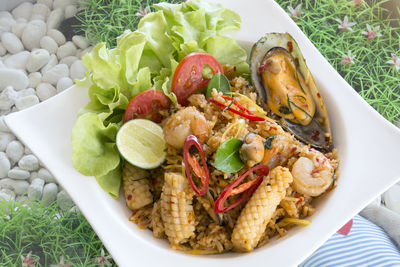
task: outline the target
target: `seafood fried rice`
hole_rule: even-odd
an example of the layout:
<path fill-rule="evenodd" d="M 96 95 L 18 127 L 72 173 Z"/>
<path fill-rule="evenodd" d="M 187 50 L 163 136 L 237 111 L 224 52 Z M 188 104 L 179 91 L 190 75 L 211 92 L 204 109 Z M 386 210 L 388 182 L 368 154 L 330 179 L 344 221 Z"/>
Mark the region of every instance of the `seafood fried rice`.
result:
<path fill-rule="evenodd" d="M 295 225 L 306 225 L 310 222 L 306 218 L 314 213 L 313 199 L 334 187 L 339 162 L 335 150 L 321 152 L 299 141 L 260 108 L 262 102 L 255 90 L 244 78 L 226 75 L 230 78 L 231 93 L 229 97 L 213 88 L 210 99 L 203 94 L 193 94 L 189 97 L 187 106 L 177 105 L 168 109 L 161 110 L 163 132 L 166 143 L 166 160 L 160 167 L 150 170 L 140 169 L 126 162 L 123 167 L 123 188 L 127 205 L 133 212 L 130 220 L 142 228 L 149 228 L 157 238 L 167 239 L 173 249 L 199 254 L 223 253 L 229 251 L 250 251 L 267 243 L 271 238 L 283 236 Z M 244 165 L 238 172 L 223 172 L 215 166 L 218 150 L 221 145 L 234 138 L 242 141 L 239 151 L 240 158 Z M 251 120 L 233 112 L 228 108 L 233 103 L 264 119 L 262 120 Z M 185 144 L 189 136 L 195 138 L 204 153 L 204 163 L 200 152 L 192 146 L 185 150 Z M 209 177 L 207 190 L 202 194 L 198 194 L 204 187 L 204 177 L 208 171 Z M 185 165 L 185 152 L 190 166 Z M 243 183 L 228 187 L 239 180 Z M 229 72 L 229 66 L 224 66 L 225 73 Z"/>

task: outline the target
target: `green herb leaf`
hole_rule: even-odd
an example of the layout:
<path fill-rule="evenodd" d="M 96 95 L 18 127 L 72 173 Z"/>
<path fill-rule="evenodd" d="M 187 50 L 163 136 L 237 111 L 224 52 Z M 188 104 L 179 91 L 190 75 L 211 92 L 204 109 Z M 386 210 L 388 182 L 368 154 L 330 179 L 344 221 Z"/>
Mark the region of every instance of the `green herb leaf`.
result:
<path fill-rule="evenodd" d="M 273 148 L 272 147 L 272 142 L 276 137 L 276 135 L 272 135 L 270 136 L 263 142 L 264 146 L 264 148 L 269 149 Z"/>
<path fill-rule="evenodd" d="M 242 161 L 240 157 L 239 151 L 243 143 L 240 139 L 236 138 L 231 138 L 220 145 L 217 151 L 216 155 L 215 164 L 215 168 L 221 171 L 229 173 L 233 173 L 238 171 L 244 167 L 244 163 Z"/>
<path fill-rule="evenodd" d="M 217 91 L 225 93 L 230 92 L 231 92 L 229 80 L 228 81 L 227 77 L 222 74 L 218 72 L 218 73 L 213 76 L 209 83 L 207 87 L 207 90 L 206 97 L 210 97 L 212 96 L 211 93 L 213 88 L 215 88 Z"/>

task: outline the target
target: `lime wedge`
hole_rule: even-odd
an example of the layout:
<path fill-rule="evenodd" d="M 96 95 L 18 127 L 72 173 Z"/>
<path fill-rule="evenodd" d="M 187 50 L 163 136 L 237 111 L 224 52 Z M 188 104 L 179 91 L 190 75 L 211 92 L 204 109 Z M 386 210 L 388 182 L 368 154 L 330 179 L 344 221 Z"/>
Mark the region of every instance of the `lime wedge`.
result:
<path fill-rule="evenodd" d="M 144 169 L 151 169 L 160 166 L 165 159 L 166 154 L 165 151 L 165 142 L 163 134 L 163 129 L 157 124 L 149 120 L 143 119 L 134 119 L 125 123 L 120 129 L 117 134 L 116 143 L 120 153 L 125 160 L 126 160 L 131 164 Z"/>

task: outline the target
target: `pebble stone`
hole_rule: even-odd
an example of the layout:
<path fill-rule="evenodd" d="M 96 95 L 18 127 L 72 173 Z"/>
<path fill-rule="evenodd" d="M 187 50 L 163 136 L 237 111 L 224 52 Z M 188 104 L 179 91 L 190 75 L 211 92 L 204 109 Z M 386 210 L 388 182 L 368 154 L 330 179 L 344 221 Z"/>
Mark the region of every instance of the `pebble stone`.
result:
<path fill-rule="evenodd" d="M 13 164 L 14 164 L 20 160 L 24 154 L 24 146 L 19 141 L 15 140 L 13 141 L 12 141 L 7 145 L 6 152 L 7 157 L 10 159 Z"/>
<path fill-rule="evenodd" d="M 13 33 L 9 32 L 6 32 L 1 35 L 1 41 L 3 45 L 7 50 L 9 52 L 13 54 L 20 52 L 24 49 L 24 47 L 22 43 L 18 37 Z"/>
<path fill-rule="evenodd" d="M 16 24 L 16 21 L 11 17 L 0 17 L 0 33 L 3 32 L 9 32 L 11 29 L 12 25 Z"/>
<path fill-rule="evenodd" d="M 15 101 L 15 105 L 18 110 L 22 110 L 28 108 L 37 104 L 40 102 L 38 97 L 35 95 L 30 95 L 26 96 L 19 98 Z"/>
<path fill-rule="evenodd" d="M 0 132 L 5 132 L 10 133 L 10 131 L 6 124 L 5 125 L 4 118 L 6 116 L 0 116 Z"/>
<path fill-rule="evenodd" d="M 56 94 L 56 90 L 54 86 L 52 84 L 48 83 L 40 83 L 37 87 L 36 91 L 37 95 L 41 102 L 55 95 Z"/>
<path fill-rule="evenodd" d="M 44 36 L 40 41 L 40 47 L 47 50 L 50 54 L 54 54 L 56 53 L 58 48 L 58 44 L 54 41 L 54 39 L 49 36 Z"/>
<path fill-rule="evenodd" d="M 59 93 L 70 87 L 74 84 L 71 78 L 67 77 L 63 77 L 57 82 L 56 91 L 57 89 L 57 93 Z"/>
<path fill-rule="evenodd" d="M 7 52 L 7 51 L 3 44 L 1 42 L 0 45 L 0 56 L 4 56 Z"/>
<path fill-rule="evenodd" d="M 4 178 L 7 177 L 8 173 L 10 169 L 11 165 L 9 160 L 4 152 L 0 152 L 0 178 Z"/>
<path fill-rule="evenodd" d="M 45 5 L 50 9 L 52 9 L 53 5 L 53 0 L 38 0 L 37 3 L 40 3 Z"/>
<path fill-rule="evenodd" d="M 22 36 L 22 34 L 27 24 L 26 20 L 24 19 L 17 19 L 17 23 L 13 25 L 12 25 L 11 29 L 12 33 L 13 33 L 20 39 Z M 20 21 L 18 21 L 18 20 L 22 20 Z"/>
<path fill-rule="evenodd" d="M 74 0 L 54 0 L 53 4 L 53 8 L 55 9 L 60 8 L 64 8 L 69 5 L 73 4 Z"/>
<path fill-rule="evenodd" d="M 59 79 L 63 77 L 68 77 L 70 73 L 69 70 L 68 66 L 65 64 L 58 64 L 56 65 L 47 71 L 43 73 L 42 81 L 45 82 L 47 82 L 53 85 L 56 85 Z"/>
<path fill-rule="evenodd" d="M 76 35 L 72 37 L 72 40 L 75 45 L 81 49 L 85 49 L 89 46 L 89 42 L 88 41 L 85 37 L 77 35 Z"/>
<path fill-rule="evenodd" d="M 30 55 L 27 61 L 26 68 L 29 72 L 36 72 L 39 70 L 48 63 L 50 59 L 50 55 L 48 51 L 45 49 L 36 49 L 30 53 Z"/>
<path fill-rule="evenodd" d="M 35 89 L 31 88 L 28 88 L 24 89 L 18 92 L 18 94 L 16 102 L 17 102 L 18 99 L 22 97 L 33 95 L 36 93 Z"/>
<path fill-rule="evenodd" d="M 59 27 L 61 23 L 64 19 L 64 10 L 61 8 L 57 8 L 50 12 L 50 14 L 47 20 L 47 29 L 55 29 Z"/>
<path fill-rule="evenodd" d="M 85 76 L 86 67 L 84 65 L 81 60 L 77 60 L 71 65 L 70 70 L 70 75 L 72 79 L 83 79 Z"/>
<path fill-rule="evenodd" d="M 39 72 L 33 72 L 29 74 L 28 77 L 29 82 L 28 86 L 32 88 L 36 88 L 39 83 L 41 82 L 42 78 L 42 74 Z"/>
<path fill-rule="evenodd" d="M 28 188 L 27 193 L 28 191 L 28 198 L 31 199 L 41 199 L 43 191 L 44 185 L 44 181 L 42 180 L 43 179 L 37 178 L 33 180 Z"/>
<path fill-rule="evenodd" d="M 37 176 L 42 179 L 47 183 L 55 183 L 56 181 L 54 177 L 47 169 L 43 168 L 42 168 L 38 171 Z"/>
<path fill-rule="evenodd" d="M 31 154 L 30 155 L 26 155 L 21 158 L 18 163 L 18 165 L 21 169 L 29 171 L 35 171 L 39 169 L 39 161 L 36 156 L 35 156 Z"/>
<path fill-rule="evenodd" d="M 22 34 L 21 38 L 25 48 L 29 50 L 33 50 L 35 48 L 39 48 L 40 46 L 40 39 L 44 36 L 45 36 L 47 30 L 47 26 L 45 22 L 41 20 L 31 20 L 27 25 Z"/>
<path fill-rule="evenodd" d="M 74 206 L 74 204 L 72 200 L 69 196 L 66 191 L 62 190 L 57 194 L 57 201 L 58 205 L 63 211 L 67 211 Z"/>
<path fill-rule="evenodd" d="M 6 133 L 0 132 L 0 151 L 5 151 L 8 144 L 9 143 L 14 140 L 15 140 L 15 136 L 14 135 L 10 133 Z"/>
<path fill-rule="evenodd" d="M 50 29 L 47 34 L 49 36 L 60 46 L 66 43 L 66 39 L 64 35 L 59 31 L 56 29 Z"/>
<path fill-rule="evenodd" d="M 50 58 L 48 62 L 41 70 L 41 73 L 43 77 L 43 74 L 58 64 L 58 60 L 56 55 L 51 53 Z"/>
<path fill-rule="evenodd" d="M 68 18 L 74 17 L 78 10 L 77 7 L 74 5 L 69 5 L 65 7 L 65 16 L 66 20 Z"/>
<path fill-rule="evenodd" d="M 14 201 L 15 199 L 15 194 L 12 190 L 8 189 L 1 189 L 0 192 L 0 199 L 3 199 L 5 201 L 12 201 L 10 200 Z"/>
<path fill-rule="evenodd" d="M 44 4 L 39 3 L 35 3 L 37 4 L 34 4 L 31 15 L 30 20 L 41 20 L 46 21 L 47 17 L 48 18 L 50 11 L 49 7 Z"/>
<path fill-rule="evenodd" d="M 33 4 L 29 2 L 24 2 L 17 7 L 11 12 L 14 18 L 17 19 L 22 18 L 26 20 L 28 20 L 30 19 L 33 7 Z"/>
<path fill-rule="evenodd" d="M 29 186 L 29 184 L 27 181 L 23 180 L 14 180 L 9 178 L 5 178 L 0 180 L 0 187 L 13 190 L 17 195 L 22 195 L 27 193 L 27 190 Z"/>
<path fill-rule="evenodd" d="M 34 171 L 30 173 L 30 178 L 29 176 L 28 180 L 30 183 L 35 179 L 38 178 L 38 172 Z"/>
<path fill-rule="evenodd" d="M 17 92 L 11 86 L 7 86 L 0 94 L 0 110 L 9 110 L 14 104 L 17 97 Z M 4 151 L 3 149 L 2 151 Z"/>
<path fill-rule="evenodd" d="M 18 167 L 15 167 L 8 172 L 8 177 L 13 179 L 24 180 L 29 178 L 30 176 L 30 175 L 29 171 L 23 170 Z"/>
<path fill-rule="evenodd" d="M 43 205 L 48 205 L 55 201 L 57 197 L 58 190 L 58 186 L 54 183 L 49 183 L 44 186 L 43 191 L 42 198 L 42 202 L 45 204 Z"/>
<path fill-rule="evenodd" d="M 19 70 L 3 68 L 1 68 L 0 71 L 0 90 L 2 90 L 8 86 L 12 86 L 13 88 L 17 90 L 21 90 L 27 88 L 29 81 L 27 76 L 23 71 Z"/>
<path fill-rule="evenodd" d="M 61 59 L 68 56 L 73 56 L 76 54 L 77 50 L 77 49 L 73 42 L 69 41 L 59 47 L 57 51 L 57 55 L 58 59 Z"/>
<path fill-rule="evenodd" d="M 77 60 L 78 60 L 78 57 L 74 56 L 69 56 L 62 58 L 59 63 L 61 64 L 65 64 L 69 67 L 71 67 L 72 64 Z"/>
<path fill-rule="evenodd" d="M 19 69 L 24 71 L 26 67 L 30 53 L 27 51 L 22 51 L 8 57 L 4 62 L 4 65 L 9 68 L 15 69 Z"/>

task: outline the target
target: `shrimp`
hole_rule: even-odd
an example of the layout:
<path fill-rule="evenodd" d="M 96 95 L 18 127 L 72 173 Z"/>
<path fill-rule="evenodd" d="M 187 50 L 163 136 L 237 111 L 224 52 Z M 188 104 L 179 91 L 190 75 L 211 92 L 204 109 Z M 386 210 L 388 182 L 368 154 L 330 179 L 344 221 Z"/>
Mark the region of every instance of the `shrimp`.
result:
<path fill-rule="evenodd" d="M 284 133 L 280 134 L 269 136 L 266 141 L 266 148 L 264 152 L 264 156 L 260 164 L 266 165 L 271 169 L 277 166 L 282 165 L 296 152 L 297 148 L 292 136 Z M 269 145 L 268 142 L 268 138 L 270 138 Z"/>
<path fill-rule="evenodd" d="M 202 113 L 198 111 L 195 107 L 187 107 L 180 110 L 167 119 L 167 121 L 164 127 L 164 136 L 167 143 L 172 146 L 179 149 L 182 148 L 187 137 L 192 134 L 198 138 L 202 144 L 208 136 L 209 130 L 208 122 Z"/>
<path fill-rule="evenodd" d="M 326 191 L 333 181 L 333 177 L 334 169 L 330 161 L 325 155 L 320 152 L 315 150 L 309 149 L 309 152 L 305 153 L 301 153 L 301 157 L 293 164 L 291 172 L 293 176 L 293 188 L 298 192 L 302 194 L 311 196 L 315 197 L 320 195 Z"/>
<path fill-rule="evenodd" d="M 263 138 L 260 136 L 254 133 L 250 132 L 245 137 L 243 141 L 244 141 L 242 146 L 240 149 L 240 156 L 243 161 L 246 162 L 247 166 L 250 167 L 254 166 L 256 164 L 260 163 L 261 161 L 264 157 L 264 150 Z"/>

